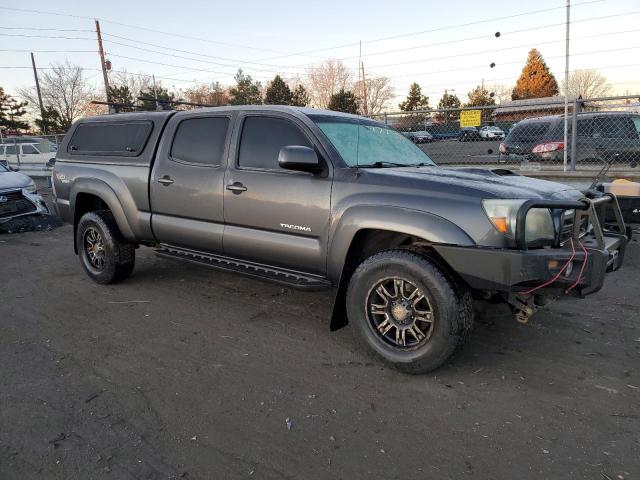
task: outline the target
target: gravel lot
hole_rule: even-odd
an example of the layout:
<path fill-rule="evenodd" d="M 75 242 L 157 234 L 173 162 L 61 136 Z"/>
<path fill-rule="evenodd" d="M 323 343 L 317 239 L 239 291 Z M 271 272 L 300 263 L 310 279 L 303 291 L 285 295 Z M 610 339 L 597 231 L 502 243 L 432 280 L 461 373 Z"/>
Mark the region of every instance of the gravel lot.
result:
<path fill-rule="evenodd" d="M 624 270 L 611 275 L 604 290 L 588 299 L 559 301 L 536 315 L 528 325 L 519 325 L 502 310 L 488 310 L 479 318 L 470 345 L 447 366 L 430 375 L 409 376 L 382 367 L 354 345 L 348 328 L 332 334 L 328 328 L 328 293 L 301 293 L 258 281 L 156 258 L 151 249 L 139 249 L 134 277 L 117 286 L 99 286 L 87 280 L 72 250 L 72 228 L 66 225 L 53 231 L 0 235 L 0 266 L 2 293 L 0 304 L 0 476 L 3 480 L 93 478 L 133 479 L 208 478 L 311 479 L 339 478 L 456 479 L 631 479 L 640 477 L 640 299 L 637 293 L 640 270 L 640 247 L 632 243 Z"/>

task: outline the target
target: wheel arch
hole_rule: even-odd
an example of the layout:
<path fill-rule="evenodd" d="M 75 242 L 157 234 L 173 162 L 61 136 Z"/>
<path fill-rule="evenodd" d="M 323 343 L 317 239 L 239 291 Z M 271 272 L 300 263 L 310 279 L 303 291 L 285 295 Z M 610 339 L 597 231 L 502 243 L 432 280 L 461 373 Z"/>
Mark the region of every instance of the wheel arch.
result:
<path fill-rule="evenodd" d="M 74 250 L 76 254 L 78 253 L 76 241 L 75 239 L 79 220 L 87 212 L 105 209 L 111 211 L 118 227 L 123 236 L 128 240 L 135 241 L 135 235 L 131 229 L 123 208 L 115 193 L 105 182 L 98 180 L 92 180 L 78 179 L 74 184 L 70 196 L 70 204 L 73 212 L 74 224 Z"/>
<path fill-rule="evenodd" d="M 468 234 L 459 227 L 448 220 L 430 213 L 397 207 L 364 206 L 366 207 L 355 207 L 344 214 L 333 231 L 329 250 L 330 254 L 328 261 L 328 275 L 333 284 L 337 285 L 330 325 L 331 330 L 337 330 L 347 324 L 345 304 L 348 282 L 358 265 L 366 258 L 380 251 L 392 248 L 408 248 L 419 249 L 430 256 L 445 270 L 451 275 L 456 275 L 440 257 L 431 246 L 435 244 L 448 244 L 472 247 L 475 243 Z"/>

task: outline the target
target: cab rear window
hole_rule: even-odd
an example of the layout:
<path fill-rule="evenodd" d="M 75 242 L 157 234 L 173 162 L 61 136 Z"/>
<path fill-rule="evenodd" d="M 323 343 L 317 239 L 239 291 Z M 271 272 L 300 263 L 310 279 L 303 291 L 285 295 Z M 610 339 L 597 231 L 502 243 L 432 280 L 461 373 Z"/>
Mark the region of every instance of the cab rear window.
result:
<path fill-rule="evenodd" d="M 68 152 L 72 154 L 119 156 L 138 156 L 143 150 L 152 130 L 152 123 L 148 121 L 135 121 L 131 122 L 111 123 L 88 123 L 79 125 L 74 132 L 68 146 Z"/>

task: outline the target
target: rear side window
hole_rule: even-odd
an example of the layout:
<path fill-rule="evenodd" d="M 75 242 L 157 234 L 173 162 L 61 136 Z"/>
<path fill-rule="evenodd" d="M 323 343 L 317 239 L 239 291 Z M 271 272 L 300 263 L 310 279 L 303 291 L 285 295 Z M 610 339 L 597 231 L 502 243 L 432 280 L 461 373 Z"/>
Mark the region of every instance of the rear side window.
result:
<path fill-rule="evenodd" d="M 307 138 L 299 128 L 288 120 L 274 117 L 247 117 L 244 123 L 241 138 L 238 160 L 238 165 L 243 168 L 278 169 L 278 157 L 280 149 L 285 146 L 312 146 Z"/>
<path fill-rule="evenodd" d="M 600 134 L 601 137 L 608 138 L 637 138 L 637 133 L 630 117 L 620 116 L 608 116 L 604 117 L 597 117 L 594 121 L 594 128 L 596 132 Z"/>
<path fill-rule="evenodd" d="M 119 156 L 138 156 L 142 152 L 152 130 L 152 123 L 147 121 L 136 121 L 134 122 L 112 123 L 90 123 L 79 125 L 76 129 L 69 143 L 68 151 L 73 154 L 85 154 Z"/>
<path fill-rule="evenodd" d="M 545 139 L 551 125 L 551 122 L 539 121 L 541 122 L 529 122 L 519 123 L 514 126 L 509 135 L 511 141 L 525 141 L 530 140 L 532 141 Z"/>
<path fill-rule="evenodd" d="M 38 154 L 40 153 L 34 146 L 30 145 L 22 145 L 22 153 L 25 154 Z"/>
<path fill-rule="evenodd" d="M 212 166 L 220 166 L 225 148 L 229 121 L 229 117 L 204 117 L 183 120 L 179 124 L 174 137 L 170 155 L 173 160 Z"/>
<path fill-rule="evenodd" d="M 577 135 L 583 137 L 591 137 L 593 133 L 593 124 L 591 119 L 582 119 L 577 121 Z"/>

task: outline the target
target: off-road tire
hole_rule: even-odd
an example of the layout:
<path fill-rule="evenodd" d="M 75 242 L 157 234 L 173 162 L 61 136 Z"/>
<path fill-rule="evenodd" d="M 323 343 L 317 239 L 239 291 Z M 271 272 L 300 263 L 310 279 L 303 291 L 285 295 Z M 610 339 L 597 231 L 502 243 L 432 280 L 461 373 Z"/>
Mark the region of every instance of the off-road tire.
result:
<path fill-rule="evenodd" d="M 352 276 L 348 287 L 346 300 L 347 312 L 351 329 L 357 341 L 387 364 L 405 372 L 415 374 L 429 372 L 439 367 L 461 347 L 470 335 L 473 324 L 474 312 L 471 294 L 467 288 L 438 266 L 436 262 L 417 251 L 406 249 L 394 249 L 375 254 L 361 263 Z M 418 345 L 414 348 L 398 347 L 388 344 L 371 323 L 368 311 L 368 297 L 372 289 L 380 280 L 390 277 L 402 278 L 412 283 L 428 296 L 433 312 L 432 332 L 425 343 Z"/>
<path fill-rule="evenodd" d="M 133 271 L 135 263 L 135 246 L 124 238 L 119 230 L 112 213 L 107 210 L 99 210 L 84 214 L 79 221 L 76 230 L 76 243 L 81 264 L 84 270 L 91 279 L 100 284 L 108 284 L 117 283 L 129 277 Z M 104 247 L 104 267 L 96 268 L 92 263 L 85 244 L 85 236 L 90 229 L 97 231 L 101 237 Z"/>

